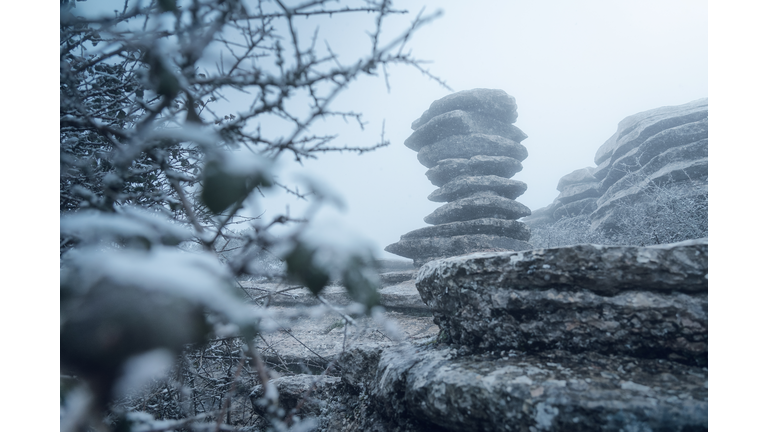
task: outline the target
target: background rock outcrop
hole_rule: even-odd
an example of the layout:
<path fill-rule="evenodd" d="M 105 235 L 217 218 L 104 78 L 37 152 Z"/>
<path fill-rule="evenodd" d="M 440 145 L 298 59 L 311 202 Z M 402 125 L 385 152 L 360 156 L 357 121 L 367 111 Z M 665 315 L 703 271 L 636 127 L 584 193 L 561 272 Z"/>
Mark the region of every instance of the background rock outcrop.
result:
<path fill-rule="evenodd" d="M 535 211 L 524 221 L 532 227 L 541 227 L 563 219 L 588 214 L 592 230 L 605 232 L 620 229 L 628 210 L 641 212 L 658 201 L 661 195 L 688 196 L 693 202 L 700 201 L 700 206 L 706 209 L 708 174 L 708 99 L 704 98 L 683 105 L 657 108 L 630 116 L 620 122 L 616 133 L 607 140 L 597 151 L 594 159 L 596 166 L 579 169 L 562 177 L 556 186 L 560 194 L 551 205 Z"/>
<path fill-rule="evenodd" d="M 412 231 L 402 236 L 399 242 L 386 246 L 385 251 L 413 259 L 416 266 L 437 258 L 459 255 L 482 250 L 516 250 L 529 249 L 530 230 L 517 219 L 530 215 L 530 209 L 515 200 L 527 190 L 527 184 L 509 178 L 522 169 L 521 161 L 528 157 L 527 149 L 519 143 L 528 136 L 512 124 L 517 118 L 515 99 L 501 90 L 475 89 L 455 93 L 432 103 L 429 109 L 412 124 L 413 134 L 405 140 L 405 145 L 418 153 L 418 160 L 429 169 L 426 174 L 429 180 L 439 188 L 427 197 L 432 201 L 446 203 L 424 218 L 425 222 L 435 226 Z"/>

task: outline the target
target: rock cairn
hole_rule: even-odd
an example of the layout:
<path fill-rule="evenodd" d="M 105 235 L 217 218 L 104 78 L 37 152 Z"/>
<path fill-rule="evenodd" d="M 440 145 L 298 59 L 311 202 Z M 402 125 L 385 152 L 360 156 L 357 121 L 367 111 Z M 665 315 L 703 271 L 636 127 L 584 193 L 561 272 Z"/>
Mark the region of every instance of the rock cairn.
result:
<path fill-rule="evenodd" d="M 428 196 L 428 200 L 447 203 L 423 219 L 430 226 L 412 231 L 402 236 L 399 241 L 386 247 L 387 252 L 413 259 L 417 268 L 430 260 L 481 251 L 524 250 L 533 248 L 527 241 L 530 237 L 530 229 L 517 219 L 530 215 L 530 209 L 515 200 L 528 189 L 525 183 L 509 178 L 522 169 L 521 162 L 528 156 L 527 149 L 519 143 L 528 136 L 513 124 L 517 120 L 516 101 L 502 90 L 476 89 L 458 92 L 433 102 L 428 110 L 412 123 L 413 134 L 405 140 L 405 145 L 418 153 L 417 158 L 428 170 L 425 175 L 438 189 Z"/>

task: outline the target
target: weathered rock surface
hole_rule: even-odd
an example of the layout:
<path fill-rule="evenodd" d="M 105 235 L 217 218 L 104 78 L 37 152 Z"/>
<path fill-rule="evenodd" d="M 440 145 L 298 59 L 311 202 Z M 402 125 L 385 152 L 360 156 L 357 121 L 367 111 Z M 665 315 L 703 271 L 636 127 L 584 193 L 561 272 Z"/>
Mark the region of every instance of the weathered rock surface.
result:
<path fill-rule="evenodd" d="M 467 135 L 455 135 L 425 146 L 418 151 L 417 158 L 421 164 L 432 169 L 440 160 L 459 158 L 467 159 L 478 155 L 510 157 L 522 162 L 528 157 L 527 149 L 518 142 L 499 136 L 478 133 Z"/>
<path fill-rule="evenodd" d="M 561 192 L 563 191 L 565 187 L 572 185 L 576 185 L 584 183 L 588 183 L 599 182 L 593 175 L 596 168 L 588 167 L 586 168 L 578 169 L 562 177 L 559 181 L 556 189 Z"/>
<path fill-rule="evenodd" d="M 410 232 L 402 236 L 402 238 L 444 237 L 471 234 L 485 234 L 510 237 L 517 239 L 527 241 L 530 237 L 530 230 L 526 224 L 515 220 L 488 218 L 480 218 L 467 221 L 453 222 L 421 228 Z"/>
<path fill-rule="evenodd" d="M 636 147 L 626 152 L 622 157 L 612 158 L 612 163 L 601 183 L 603 190 L 607 189 L 627 174 L 638 170 L 659 155 L 675 148 L 702 141 L 705 145 L 703 157 L 706 157 L 706 147 L 708 131 L 708 117 L 702 120 L 667 129 L 653 136 Z"/>
<path fill-rule="evenodd" d="M 427 199 L 436 202 L 443 202 L 454 201 L 481 192 L 487 191 L 492 192 L 502 197 L 514 200 L 526 191 L 527 185 L 523 182 L 515 180 L 491 175 L 492 176 L 472 176 L 462 177 L 452 180 L 430 194 Z"/>
<path fill-rule="evenodd" d="M 617 132 L 606 141 L 597 151 L 594 163 L 599 164 L 608 158 L 616 159 L 654 135 L 665 130 L 688 123 L 696 122 L 708 116 L 708 98 L 703 98 L 683 105 L 662 107 L 632 115 L 624 119 L 619 123 Z"/>
<path fill-rule="evenodd" d="M 526 216 L 530 215 L 530 210 L 524 205 L 516 201 L 496 195 L 490 192 L 481 192 L 468 197 L 457 200 L 444 205 L 436 209 L 429 215 L 424 218 L 424 221 L 430 224 L 438 224 L 482 218 L 493 218 L 514 220 Z"/>
<path fill-rule="evenodd" d="M 547 223 L 551 223 L 562 218 L 578 216 L 583 214 L 588 215 L 592 214 L 597 209 L 597 198 L 592 197 L 570 202 L 557 207 L 552 214 Z M 527 223 L 533 223 L 528 221 L 527 221 Z"/>
<path fill-rule="evenodd" d="M 692 194 L 706 194 L 706 185 L 708 177 L 708 100 L 704 98 L 680 106 L 663 107 L 629 116 L 620 122 L 616 133 L 607 140 L 597 151 L 594 159 L 597 166 L 577 170 L 562 177 L 557 186 L 561 193 L 551 205 L 532 213 L 533 217 L 523 220 L 540 228 L 565 217 L 572 217 L 589 212 L 593 232 L 609 232 L 619 225 L 628 208 L 633 208 L 634 214 L 639 214 L 656 201 L 661 188 L 690 188 Z M 596 201 L 586 200 L 597 197 Z"/>
<path fill-rule="evenodd" d="M 280 393 L 279 413 L 294 411 L 301 417 L 314 416 L 317 431 L 395 431 L 410 432 L 488 430 L 511 431 L 704 431 L 708 429 L 707 310 L 708 242 L 704 239 L 654 247 L 622 247 L 587 245 L 519 252 L 478 253 L 429 262 L 419 270 L 416 282 L 444 336 L 435 335 L 434 325 L 420 329 L 415 320 L 429 317 L 413 317 L 397 320 L 407 337 L 400 343 L 383 335 L 382 330 L 367 330 L 363 321 L 344 338 L 346 349 L 338 346 L 341 328 L 329 321 L 310 327 L 297 322 L 285 331 L 304 340 L 305 345 L 324 359 L 319 366 L 328 376 L 298 374 L 271 380 Z M 250 397 L 254 414 L 264 415 L 263 386 L 256 386 Z M 266 334 L 264 343 L 281 351 L 290 337 Z M 334 349 L 324 347 L 335 332 Z M 415 288 L 413 279 L 399 283 Z M 305 337 L 307 332 L 316 333 L 315 339 Z"/>
<path fill-rule="evenodd" d="M 493 251 L 516 250 L 524 250 L 533 248 L 529 243 L 510 237 L 486 234 L 474 234 L 446 237 L 435 237 L 403 238 L 397 243 L 387 246 L 386 251 L 414 259 L 414 265 L 420 266 L 429 261 L 436 259 L 466 254 L 480 250 Z"/>
<path fill-rule="evenodd" d="M 379 276 L 381 282 L 383 286 L 390 286 L 395 284 L 413 279 L 415 279 L 416 273 L 412 268 L 407 271 L 392 272 L 382 273 Z"/>
<path fill-rule="evenodd" d="M 562 192 L 557 197 L 562 204 L 566 204 L 588 198 L 597 198 L 601 196 L 600 183 L 598 182 L 591 182 L 589 183 L 573 184 L 564 187 Z"/>
<path fill-rule="evenodd" d="M 662 186 L 679 181 L 699 179 L 708 176 L 708 140 L 703 140 L 683 146 L 670 149 L 658 155 L 639 168 L 634 170 L 613 184 L 599 197 L 598 206 L 603 208 L 601 212 L 607 211 L 611 206 L 607 205 L 611 200 L 615 200 L 617 196 L 625 196 L 629 190 L 636 189 L 640 191 L 646 190 L 648 185 Z"/>
<path fill-rule="evenodd" d="M 569 352 L 555 351 L 532 355 L 506 351 L 459 357 L 454 349 L 399 346 L 384 350 L 381 354 L 372 392 L 383 412 L 392 418 L 413 417 L 453 431 L 482 430 L 517 431 L 523 430 L 552 431 L 707 431 L 708 405 L 706 368 L 686 367 L 675 362 L 604 356 L 593 353 L 574 354 Z"/>
<path fill-rule="evenodd" d="M 447 112 L 459 109 L 465 111 L 482 114 L 486 117 L 507 123 L 513 123 L 517 120 L 516 104 L 515 99 L 502 90 L 496 89 L 473 89 L 471 90 L 459 91 L 433 102 L 430 106 L 428 110 L 423 113 L 421 117 L 413 122 L 411 127 L 414 131 L 434 117 Z"/>
<path fill-rule="evenodd" d="M 620 186 L 611 188 L 596 202 L 597 208 L 590 214 L 593 230 L 608 230 L 615 226 L 621 213 L 616 210 L 631 205 L 639 209 L 646 203 L 652 204 L 654 200 L 654 190 L 661 188 L 668 193 L 677 190 L 690 196 L 699 196 L 701 200 L 706 202 L 708 190 L 707 184 L 708 170 L 708 157 L 691 161 L 679 161 L 665 165 L 660 169 L 645 177 L 640 174 L 627 178 Z M 628 184 L 625 188 L 620 187 Z"/>
<path fill-rule="evenodd" d="M 413 132 L 404 142 L 407 147 L 418 152 L 423 146 L 434 143 L 454 135 L 466 135 L 479 133 L 503 137 L 515 141 L 520 142 L 528 137 L 518 128 L 510 123 L 505 123 L 478 113 L 467 112 L 460 110 L 454 110 L 434 117 Z"/>
<path fill-rule="evenodd" d="M 432 184 L 439 187 L 454 179 L 466 176 L 496 176 L 508 178 L 522 170 L 522 165 L 520 161 L 509 157 L 499 156 L 488 156 L 480 155 L 465 159 L 447 159 L 441 160 L 434 166 L 428 170 L 425 174 Z"/>
<path fill-rule="evenodd" d="M 419 271 L 416 285 L 423 299 L 432 310 L 437 324 L 447 333 L 452 341 L 475 350 L 515 349 L 530 352 L 558 349 L 574 352 L 588 351 L 648 358 L 666 358 L 690 364 L 707 365 L 707 334 L 708 244 L 705 239 L 650 247 L 632 247 L 584 245 L 517 252 L 479 253 L 426 263 Z"/>
<path fill-rule="evenodd" d="M 545 207 L 537 209 L 532 211 L 530 216 L 524 218 L 522 221 L 531 228 L 543 228 L 555 222 L 554 215 L 554 211 L 562 205 L 556 199 L 553 203 Z"/>

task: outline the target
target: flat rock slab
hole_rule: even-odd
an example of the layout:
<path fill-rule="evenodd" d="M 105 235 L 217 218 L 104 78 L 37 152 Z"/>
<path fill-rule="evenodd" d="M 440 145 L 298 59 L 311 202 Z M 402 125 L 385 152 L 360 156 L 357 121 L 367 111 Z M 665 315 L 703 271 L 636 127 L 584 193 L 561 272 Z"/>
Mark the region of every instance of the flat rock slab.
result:
<path fill-rule="evenodd" d="M 591 183 L 572 184 L 564 187 L 564 188 L 556 199 L 562 204 L 566 204 L 588 198 L 599 198 L 603 191 L 600 182 L 593 182 Z"/>
<path fill-rule="evenodd" d="M 474 234 L 472 235 L 462 235 L 447 237 L 436 237 L 402 238 L 399 242 L 386 246 L 385 251 L 414 259 L 415 266 L 420 266 L 432 260 L 466 254 L 479 251 L 525 250 L 533 247 L 525 241 L 508 237 L 485 234 Z"/>
<path fill-rule="evenodd" d="M 506 123 L 513 123 L 517 120 L 516 102 L 514 97 L 499 89 L 473 89 L 454 93 L 433 102 L 420 118 L 414 121 L 411 126 L 414 131 L 438 115 L 455 110 L 460 110 L 482 114 L 487 117 Z"/>
<path fill-rule="evenodd" d="M 381 354 L 375 378 L 375 395 L 383 410 L 394 416 L 410 416 L 456 431 L 481 430 L 516 431 L 653 431 L 707 431 L 708 411 L 708 373 L 706 368 L 691 367 L 668 361 L 605 356 L 593 353 L 574 354 L 569 352 L 553 351 L 530 355 L 507 351 L 459 357 L 455 349 L 399 346 L 385 349 Z M 355 376 L 347 375 L 344 379 L 354 381 Z"/>
<path fill-rule="evenodd" d="M 411 268 L 406 271 L 402 271 L 382 273 L 379 276 L 382 286 L 386 287 L 410 280 L 415 280 L 416 274 L 415 269 Z"/>
<path fill-rule="evenodd" d="M 471 176 L 463 177 L 452 180 L 430 194 L 427 199 L 436 202 L 446 202 L 453 201 L 470 196 L 479 192 L 488 191 L 492 192 L 500 196 L 513 200 L 523 194 L 527 189 L 527 185 L 521 181 L 500 177 L 493 175 L 486 176 Z"/>
<path fill-rule="evenodd" d="M 591 351 L 649 358 L 666 358 L 690 364 L 706 365 L 708 350 L 708 243 L 706 239 L 649 247 L 631 247 L 584 245 L 517 252 L 479 253 L 429 262 L 419 269 L 416 285 L 423 299 L 432 310 L 437 324 L 446 332 L 452 341 L 469 347 L 474 350 L 515 349 L 532 352 L 555 349 L 577 352 Z"/>
<path fill-rule="evenodd" d="M 425 174 L 432 184 L 439 187 L 454 179 L 466 176 L 496 176 L 504 178 L 509 178 L 522 170 L 522 163 L 514 158 L 502 156 L 488 156 L 480 155 L 465 159 L 456 158 L 454 159 L 445 159 L 440 161 L 434 166 L 428 170 Z"/>
<path fill-rule="evenodd" d="M 499 196 L 491 192 L 480 192 L 468 197 L 459 199 L 444 205 L 436 209 L 430 214 L 423 218 L 425 222 L 432 225 L 461 221 L 465 221 L 482 218 L 492 218 L 514 220 L 531 215 L 530 209 L 517 201 Z"/>
<path fill-rule="evenodd" d="M 382 282 L 386 282 L 384 286 L 378 290 L 380 297 L 380 305 L 388 310 L 403 311 L 413 311 L 421 314 L 430 311 L 422 300 L 415 286 L 414 269 L 408 271 L 385 273 L 380 276 Z M 268 301 L 270 305 L 291 307 L 302 306 L 317 306 L 323 303 L 304 286 L 289 285 L 278 283 L 268 283 L 243 281 L 239 282 L 245 290 L 254 297 L 260 298 L 264 301 Z M 325 287 L 319 294 L 330 303 L 344 306 L 348 305 L 353 301 L 343 286 L 334 285 Z"/>
<path fill-rule="evenodd" d="M 454 222 L 430 226 L 418 229 L 405 234 L 401 238 L 447 237 L 451 236 L 484 234 L 501 236 L 514 238 L 519 240 L 526 241 L 530 239 L 531 232 L 527 225 L 519 221 L 502 219 L 488 218 L 482 218 L 466 221 Z"/>
<path fill-rule="evenodd" d="M 468 135 L 454 135 L 423 147 L 418 151 L 417 158 L 421 164 L 432 169 L 440 160 L 460 158 L 466 159 L 481 155 L 490 156 L 500 156 L 509 157 L 522 162 L 528 157 L 527 149 L 519 142 L 496 135 L 492 135 L 481 133 L 476 133 Z"/>
<path fill-rule="evenodd" d="M 386 312 L 376 319 L 363 316 L 355 317 L 356 325 L 345 325 L 345 320 L 338 312 L 324 307 L 308 307 L 304 309 L 296 307 L 271 306 L 272 316 L 263 320 L 264 327 L 273 330 L 264 333 L 253 342 L 263 352 L 266 363 L 282 373 L 321 373 L 340 352 L 358 347 L 382 347 L 391 346 L 402 341 L 413 342 L 425 342 L 436 337 L 439 329 L 434 323 L 429 312 L 415 314 L 413 310 L 406 313 L 392 310 Z"/>
<path fill-rule="evenodd" d="M 518 128 L 510 123 L 504 123 L 479 113 L 467 112 L 460 110 L 454 110 L 434 117 L 413 132 L 404 142 L 405 146 L 415 151 L 419 151 L 424 146 L 454 135 L 465 135 L 477 133 L 500 136 L 518 142 L 523 141 L 528 136 Z"/>

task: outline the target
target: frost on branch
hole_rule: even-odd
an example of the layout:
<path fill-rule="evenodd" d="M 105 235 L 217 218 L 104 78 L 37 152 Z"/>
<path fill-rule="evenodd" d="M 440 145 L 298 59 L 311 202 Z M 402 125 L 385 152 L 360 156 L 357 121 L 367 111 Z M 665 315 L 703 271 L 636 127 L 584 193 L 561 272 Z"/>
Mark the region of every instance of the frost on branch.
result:
<path fill-rule="evenodd" d="M 314 228 L 311 220 L 320 205 L 343 203 L 317 180 L 300 178 L 294 185 L 283 180 L 277 159 L 299 162 L 330 152 L 362 153 L 387 145 L 383 132 L 367 146 L 335 146 L 333 136 L 313 133 L 315 120 L 338 118 L 363 127 L 362 113 L 335 109 L 334 101 L 357 77 L 382 73 L 388 86 L 386 65 L 405 64 L 446 86 L 411 55 L 407 44 L 417 30 L 440 14 L 417 15 L 399 36 L 386 40 L 381 32 L 384 20 L 394 14 L 404 14 L 388 1 L 311 1 L 289 7 L 278 1 L 127 2 L 108 16 L 97 16 L 90 9 L 92 2 L 60 1 L 60 190 L 62 431 L 105 428 L 160 431 L 187 428 L 230 429 L 231 402 L 242 386 L 268 383 L 270 374 L 253 340 L 274 327 L 265 299 L 251 295 L 240 282 L 255 278 L 301 282 L 318 295 L 330 281 L 341 281 L 355 301 L 370 313 L 377 302 L 376 276 L 371 250 Z M 350 61 L 318 38 L 318 31 L 338 16 L 370 20 L 369 51 Z M 313 197 L 307 217 L 297 219 L 285 214 L 264 221 L 244 207 L 258 200 L 264 188 L 282 189 L 300 198 Z M 285 430 L 292 422 L 296 428 L 313 424 L 268 410 L 272 427 Z M 168 377 L 152 381 L 171 357 L 176 361 Z M 126 396 L 136 385 L 147 382 L 143 396 Z M 321 27 L 306 29 L 307 21 Z"/>

